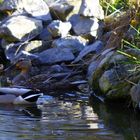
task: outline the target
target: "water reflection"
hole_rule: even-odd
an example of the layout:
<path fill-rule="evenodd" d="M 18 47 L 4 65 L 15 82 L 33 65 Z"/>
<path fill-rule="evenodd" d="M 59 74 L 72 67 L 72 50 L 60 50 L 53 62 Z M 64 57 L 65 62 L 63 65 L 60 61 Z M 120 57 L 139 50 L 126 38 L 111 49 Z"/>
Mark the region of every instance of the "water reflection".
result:
<path fill-rule="evenodd" d="M 18 106 L 4 105 L 0 105 L 0 138 L 3 139 L 17 140 L 20 139 L 38 139 L 42 140 L 46 139 L 51 140 L 74 140 L 78 139 L 83 140 L 133 140 L 140 139 L 139 135 L 140 121 L 140 116 L 127 109 L 127 110 L 121 107 L 117 106 L 99 104 L 96 102 L 92 102 L 92 107 L 86 103 L 55 100 L 55 102 L 48 103 L 44 105 L 38 106 Z"/>
<path fill-rule="evenodd" d="M 140 112 L 137 112 L 131 108 L 131 109 L 127 106 L 128 104 L 121 103 L 117 103 L 113 104 L 111 103 L 105 104 L 97 103 L 92 102 L 92 104 L 94 112 L 98 114 L 99 118 L 100 119 L 104 121 L 104 125 L 109 129 L 111 130 L 116 134 L 122 135 L 124 140 L 139 140 L 140 138 Z"/>

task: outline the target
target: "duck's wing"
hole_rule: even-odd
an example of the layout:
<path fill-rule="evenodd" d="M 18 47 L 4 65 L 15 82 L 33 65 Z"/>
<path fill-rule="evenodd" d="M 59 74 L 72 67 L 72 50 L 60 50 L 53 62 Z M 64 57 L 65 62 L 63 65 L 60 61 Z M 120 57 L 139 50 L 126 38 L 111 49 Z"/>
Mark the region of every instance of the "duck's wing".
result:
<path fill-rule="evenodd" d="M 30 91 L 32 90 L 30 89 L 22 88 L 18 87 L 18 88 L 13 87 L 15 88 L 11 87 L 0 87 L 0 94 L 3 94 L 1 93 L 6 94 L 13 94 L 19 96 L 17 95 L 22 95 Z"/>

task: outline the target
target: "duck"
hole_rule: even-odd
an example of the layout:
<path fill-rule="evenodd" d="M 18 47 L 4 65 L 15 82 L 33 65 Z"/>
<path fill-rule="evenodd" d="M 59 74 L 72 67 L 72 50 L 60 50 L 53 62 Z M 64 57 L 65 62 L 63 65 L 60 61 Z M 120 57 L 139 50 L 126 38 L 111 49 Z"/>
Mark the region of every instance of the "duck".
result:
<path fill-rule="evenodd" d="M 29 88 L 17 87 L 0 87 L 0 104 L 16 104 L 14 105 L 34 104 L 36 103 L 39 97 L 43 96 L 43 93 L 37 90 L 27 89 Z"/>
<path fill-rule="evenodd" d="M 16 63 L 15 65 L 17 69 L 21 70 L 19 74 L 13 78 L 12 83 L 14 85 L 18 85 L 26 81 L 30 76 L 30 74 L 29 74 L 31 70 L 32 64 L 30 60 L 28 59 L 21 59 L 17 62 Z"/>

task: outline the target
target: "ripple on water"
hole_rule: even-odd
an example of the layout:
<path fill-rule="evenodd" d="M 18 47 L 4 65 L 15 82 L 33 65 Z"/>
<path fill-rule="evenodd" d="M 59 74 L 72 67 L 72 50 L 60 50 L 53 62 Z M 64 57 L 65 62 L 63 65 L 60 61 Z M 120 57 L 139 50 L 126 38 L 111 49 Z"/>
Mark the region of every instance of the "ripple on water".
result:
<path fill-rule="evenodd" d="M 54 140 L 74 140 L 78 139 L 83 140 L 116 140 L 120 139 L 121 140 L 122 138 L 121 136 L 114 133 L 110 130 L 106 128 L 105 127 L 103 120 L 99 118 L 97 114 L 93 111 L 93 108 L 88 105 L 83 103 L 73 102 L 60 101 L 56 100 L 56 101 L 52 103 L 48 103 L 38 108 L 34 106 L 21 107 L 15 106 L 0 106 L 0 125 L 1 123 L 0 130 L 0 138 L 3 139 L 9 140 L 28 139 L 40 139 L 45 140 L 43 139 Z"/>

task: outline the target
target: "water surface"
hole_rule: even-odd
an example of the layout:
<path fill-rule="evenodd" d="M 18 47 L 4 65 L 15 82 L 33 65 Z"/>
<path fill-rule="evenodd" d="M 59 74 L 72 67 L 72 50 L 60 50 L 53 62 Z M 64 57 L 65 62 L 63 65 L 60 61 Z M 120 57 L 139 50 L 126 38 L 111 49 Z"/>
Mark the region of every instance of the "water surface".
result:
<path fill-rule="evenodd" d="M 82 102 L 57 100 L 53 102 L 45 104 L 47 105 L 31 106 L 18 106 L 4 105 L 0 105 L 0 140 L 26 140 L 30 139 L 35 140 L 33 139 L 46 140 L 103 140 L 133 140 L 139 139 L 140 119 L 139 115 L 128 110 L 123 109 L 123 107 L 114 107 L 109 105 L 107 106 L 94 102 L 90 105 L 86 102 Z"/>

